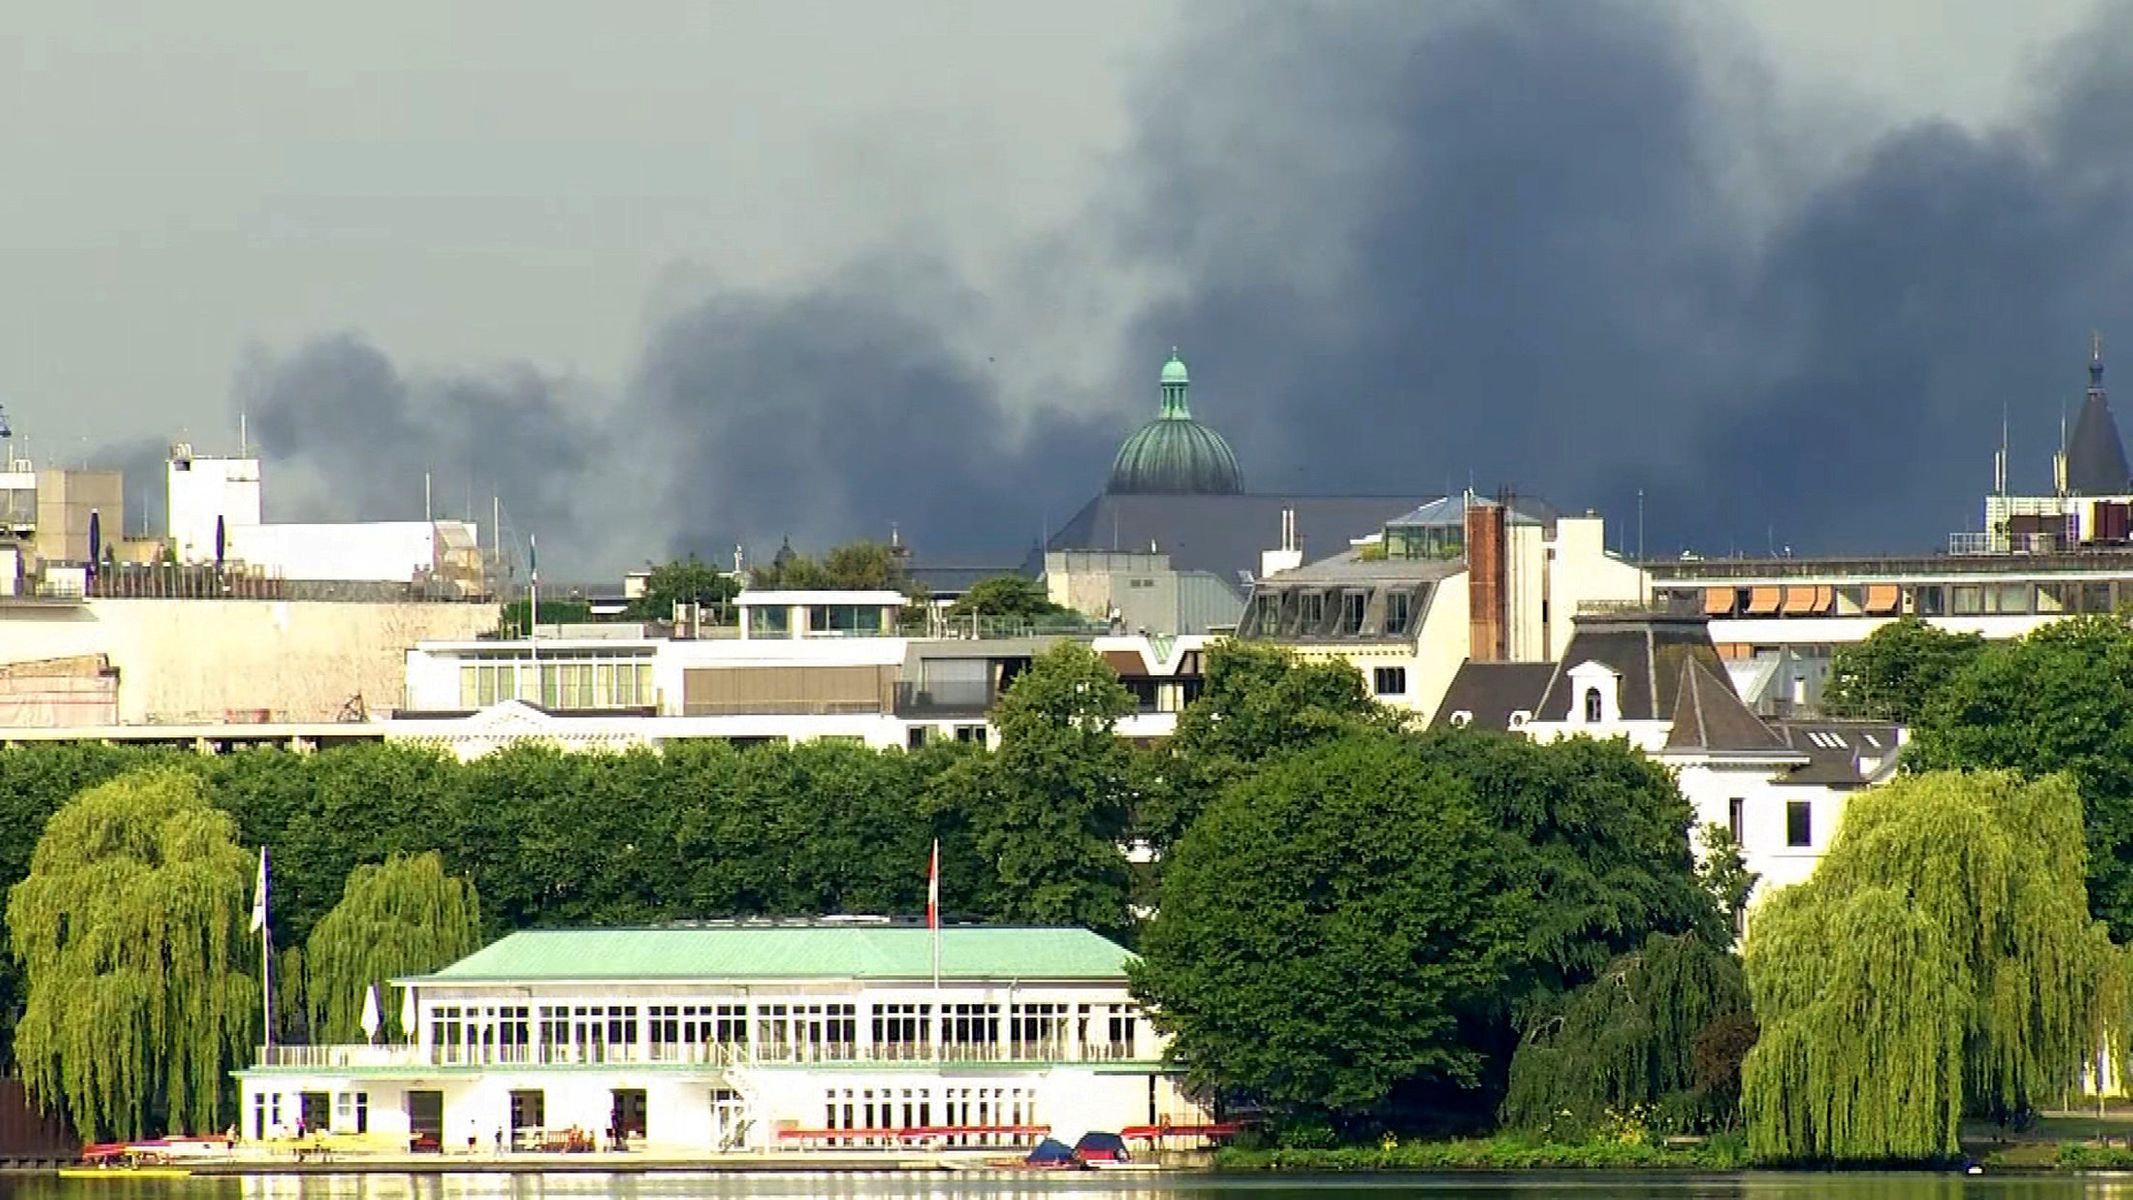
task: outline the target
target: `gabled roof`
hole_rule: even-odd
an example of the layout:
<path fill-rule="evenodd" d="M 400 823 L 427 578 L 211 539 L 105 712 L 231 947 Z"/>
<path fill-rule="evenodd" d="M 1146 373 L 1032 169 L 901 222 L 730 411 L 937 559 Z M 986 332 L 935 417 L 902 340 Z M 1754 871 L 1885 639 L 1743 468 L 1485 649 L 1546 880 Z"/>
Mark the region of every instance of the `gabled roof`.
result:
<path fill-rule="evenodd" d="M 1432 721 L 1432 728 L 1459 726 L 1494 732 L 1509 731 L 1511 714 L 1518 712 L 1535 713 L 1556 667 L 1554 663 L 1476 662 L 1469 660 L 1459 667 Z M 1455 720 L 1461 712 L 1468 715 L 1464 722 Z"/>
<path fill-rule="evenodd" d="M 1717 753 L 1786 751 L 1785 741 L 1743 703 L 1724 676 L 1703 660 L 1692 655 L 1681 658 L 1670 731 L 1664 748 L 1669 751 L 1705 751 Z"/>
<path fill-rule="evenodd" d="M 824 979 L 929 980 L 933 968 L 931 932 L 924 927 L 880 924 L 789 924 L 741 922 L 717 925 L 515 932 L 431 975 L 411 981 L 423 985 L 537 982 L 724 981 Z M 945 979 L 992 979 L 1122 981 L 1132 954 L 1111 941 L 1084 929 L 953 925 L 940 930 L 940 971 Z"/>

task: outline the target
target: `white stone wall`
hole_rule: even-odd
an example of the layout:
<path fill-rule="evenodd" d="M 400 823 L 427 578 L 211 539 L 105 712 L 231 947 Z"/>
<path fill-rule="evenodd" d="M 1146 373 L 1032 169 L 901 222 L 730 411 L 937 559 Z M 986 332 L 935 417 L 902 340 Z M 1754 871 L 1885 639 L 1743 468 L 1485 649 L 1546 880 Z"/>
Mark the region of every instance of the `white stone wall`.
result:
<path fill-rule="evenodd" d="M 104 653 L 119 673 L 118 713 L 121 724 L 161 724 L 257 717 L 286 721 L 331 721 L 358 695 L 370 710 L 382 712 L 401 703 L 407 649 L 422 639 L 466 638 L 495 626 L 495 608 L 484 604 L 355 603 L 247 600 L 95 599 L 78 606 L 0 609 L 0 664 Z"/>

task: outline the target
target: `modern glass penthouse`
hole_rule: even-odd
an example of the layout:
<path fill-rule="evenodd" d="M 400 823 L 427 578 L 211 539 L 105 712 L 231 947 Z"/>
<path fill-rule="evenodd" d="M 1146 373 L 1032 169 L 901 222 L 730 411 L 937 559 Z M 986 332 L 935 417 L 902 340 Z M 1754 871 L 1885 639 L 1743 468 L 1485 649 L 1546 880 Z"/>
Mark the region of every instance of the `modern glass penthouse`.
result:
<path fill-rule="evenodd" d="M 1023 1145 L 1042 1137 L 1150 1125 L 1196 1126 L 1208 1118 L 1161 1063 L 1161 1044 L 1126 990 L 1127 950 L 1086 930 L 953 926 L 940 931 L 939 986 L 934 986 L 934 935 L 923 927 L 857 920 L 515 933 L 432 975 L 401 981 L 415 1036 L 401 1045 L 274 1045 L 238 1077 L 248 1136 L 269 1137 L 303 1127 L 453 1149 L 550 1145 L 572 1128 L 658 1153 L 692 1153 L 783 1148 Z"/>

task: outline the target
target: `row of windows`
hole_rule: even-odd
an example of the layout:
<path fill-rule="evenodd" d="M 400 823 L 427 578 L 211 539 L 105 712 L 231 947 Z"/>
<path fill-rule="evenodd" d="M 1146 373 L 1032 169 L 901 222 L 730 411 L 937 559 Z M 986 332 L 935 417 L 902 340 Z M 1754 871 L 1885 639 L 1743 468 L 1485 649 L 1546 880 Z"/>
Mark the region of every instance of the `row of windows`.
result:
<path fill-rule="evenodd" d="M 1008 1087 L 889 1088 L 832 1088 L 826 1092 L 824 1128 L 831 1130 L 900 1130 L 948 1127 L 963 1130 L 1034 1126 L 1042 1123 L 1035 1089 Z"/>
<path fill-rule="evenodd" d="M 649 660 L 619 659 L 541 659 L 537 665 L 531 661 L 506 660 L 463 664 L 460 669 L 460 708 L 467 709 L 486 707 L 507 700 L 518 699 L 552 709 L 592 709 L 640 707 L 654 704 L 653 667 Z"/>
<path fill-rule="evenodd" d="M 2108 613 L 2133 600 L 2133 581 L 1983 582 L 1974 584 L 1858 585 L 1764 585 L 1734 588 L 1729 599 L 1723 587 L 1663 589 L 1673 602 L 1684 607 L 1701 606 L 1712 615 L 1767 619 L 1910 614 L 1923 617 L 2003 615 L 2057 615 L 2075 613 Z"/>
<path fill-rule="evenodd" d="M 757 1046 L 856 1044 L 860 1013 L 855 1003 L 658 1004 L 641 1009 L 636 1005 L 439 1005 L 430 1010 L 431 1042 L 443 1046 L 526 1046 L 537 1033 L 540 1046 L 635 1045 L 642 1035 L 653 1045 L 744 1045 L 752 1038 Z M 963 1003 L 942 1006 L 941 1038 L 947 1044 L 1061 1041 L 1070 1018 L 1102 1017 L 1108 1042 L 1121 1045 L 1133 1042 L 1136 1011 L 1132 1006 L 1034 1002 L 1013 1004 Z M 886 1003 L 873 1006 L 869 1015 L 870 1034 L 876 1044 L 922 1044 L 930 1040 L 934 1006 L 920 1003 Z"/>
<path fill-rule="evenodd" d="M 1416 585 L 1403 585 L 1374 588 L 1325 588 L 1285 587 L 1266 589 L 1254 595 L 1243 627 L 1248 636 L 1277 637 L 1286 635 L 1352 637 L 1365 635 L 1399 637 L 1409 634 L 1420 602 Z M 1371 599 L 1374 593 L 1383 597 L 1382 621 L 1374 628 L 1371 616 Z"/>

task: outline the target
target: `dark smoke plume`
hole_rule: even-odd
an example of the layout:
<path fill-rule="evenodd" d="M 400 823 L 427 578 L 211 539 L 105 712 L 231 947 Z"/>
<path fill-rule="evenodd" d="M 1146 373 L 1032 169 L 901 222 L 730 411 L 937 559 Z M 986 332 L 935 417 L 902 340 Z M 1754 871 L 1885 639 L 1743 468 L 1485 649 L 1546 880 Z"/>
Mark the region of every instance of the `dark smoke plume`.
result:
<path fill-rule="evenodd" d="M 1848 171 L 1803 185 L 1743 156 L 1793 135 L 1694 68 L 1688 33 L 1651 4 L 1211 8 L 1177 92 L 1155 91 L 1139 157 L 1150 199 L 1125 235 L 1144 254 L 1175 248 L 1190 279 L 1179 300 L 1145 315 L 1150 334 L 1187 342 L 1245 382 L 1232 422 L 1246 463 L 1260 472 L 1374 488 L 1511 484 L 1573 506 L 1603 505 L 1625 531 L 1644 488 L 1653 550 L 1687 544 L 1708 551 L 1927 549 L 1951 529 L 1974 528 L 2004 405 L 2014 428 L 2017 481 L 2044 487 L 2061 405 L 2079 396 L 2089 328 L 2119 328 L 2127 297 L 2129 73 L 2123 60 L 2085 59 L 2025 127 L 1980 135 L 1937 124 L 1894 130 Z M 1761 169 L 1782 213 L 1770 227 L 1725 186 L 1727 170 Z"/>
<path fill-rule="evenodd" d="M 239 379 L 236 400 L 267 460 L 268 519 L 420 519 L 427 473 L 436 516 L 456 516 L 469 507 L 488 538 L 492 495 L 501 499 L 512 532 L 576 531 L 588 522 L 583 490 L 587 469 L 603 452 L 604 433 L 569 384 L 519 364 L 480 374 L 404 374 L 383 352 L 351 334 L 317 340 L 282 358 L 257 361 Z M 309 470 L 322 485 L 292 504 L 274 469 L 291 466 Z"/>
<path fill-rule="evenodd" d="M 1040 534 L 1044 508 L 1063 520 L 1062 505 L 1084 499 L 1102 479 L 1094 466 L 1118 435 L 1109 422 L 1044 411 L 1027 428 L 1002 407 L 995 382 L 951 351 L 925 315 L 906 312 L 885 289 L 823 290 L 794 297 L 743 294 L 714 297 L 670 318 L 653 336 L 632 391 L 631 415 L 668 483 L 646 499 L 665 503 L 658 526 L 673 531 L 674 549 L 719 553 L 740 540 L 765 557 L 785 535 L 813 551 L 852 537 L 888 538 L 892 523 L 935 563 L 976 555 L 997 563 L 1016 563 Z"/>
<path fill-rule="evenodd" d="M 2118 379 L 2132 396 L 2133 68 L 2116 38 L 2065 50 L 2034 108 L 1996 131 L 1929 123 L 1890 130 L 1841 167 L 1802 174 L 1814 131 L 1789 128 L 1752 62 L 1720 65 L 1667 9 L 1646 3 L 1378 5 L 1206 4 L 1183 26 L 1195 32 L 1142 86 L 1137 135 L 1087 217 L 1029 252 L 1032 286 L 1058 296 L 1107 294 L 1078 284 L 1133 264 L 1170 276 L 1167 298 L 1131 316 L 1130 359 L 1112 365 L 1114 397 L 1139 397 L 1164 347 L 1182 345 L 1195 371 L 1195 413 L 1232 437 L 1251 487 L 1263 491 L 1395 493 L 1501 485 L 1609 512 L 1618 545 L 1633 549 L 1640 492 L 1650 551 L 1915 551 L 1974 524 L 2004 410 L 2012 427 L 2016 484 L 2044 488 L 2061 410 L 2080 395 L 2089 329 L 2125 347 Z M 570 387 L 527 370 L 412 378 L 356 338 L 327 339 L 255 373 L 242 397 L 271 456 L 296 456 L 327 476 L 342 516 L 408 515 L 426 467 L 501 492 L 521 525 L 573 529 L 556 554 L 609 568 L 672 550 L 723 558 L 737 540 L 764 554 L 786 533 L 807 549 L 900 526 L 931 561 L 1011 561 L 1101 485 L 1112 447 L 1142 418 L 1139 410 L 1009 412 L 993 369 L 956 347 L 969 307 L 872 260 L 790 294 L 712 292 L 657 326 L 609 421 L 592 417 Z"/>

